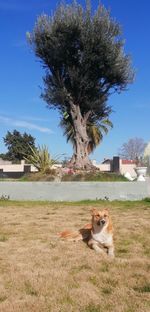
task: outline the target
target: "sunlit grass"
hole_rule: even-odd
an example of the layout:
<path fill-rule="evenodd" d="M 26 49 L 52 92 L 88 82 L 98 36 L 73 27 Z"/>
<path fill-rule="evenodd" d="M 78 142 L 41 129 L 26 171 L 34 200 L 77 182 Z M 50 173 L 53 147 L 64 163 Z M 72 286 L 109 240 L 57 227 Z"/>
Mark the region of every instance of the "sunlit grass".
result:
<path fill-rule="evenodd" d="M 87 201 L 67 203 L 58 202 L 54 203 L 46 202 L 30 202 L 0 201 L 0 274 L 1 278 L 0 291 L 0 311 L 9 312 L 18 312 L 22 311 L 29 312 L 40 312 L 42 311 L 63 312 L 69 311 L 78 312 L 147 312 L 149 309 L 150 275 L 149 277 L 150 267 L 149 257 L 150 233 L 149 223 L 150 211 L 150 202 L 147 198 L 145 201 L 128 202 L 91 201 Z M 116 258 L 112 261 L 103 258 L 96 254 L 82 242 L 75 243 L 58 239 L 57 234 L 60 230 L 78 228 L 90 221 L 90 211 L 93 206 L 100 209 L 104 207 L 108 208 L 112 216 L 114 227 L 114 232 L 115 250 Z"/>

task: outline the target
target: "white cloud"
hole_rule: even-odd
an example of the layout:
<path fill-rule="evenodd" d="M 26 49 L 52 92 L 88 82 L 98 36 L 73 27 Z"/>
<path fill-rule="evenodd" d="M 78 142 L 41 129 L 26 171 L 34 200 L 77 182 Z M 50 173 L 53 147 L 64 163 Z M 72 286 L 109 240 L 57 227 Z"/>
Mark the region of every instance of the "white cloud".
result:
<path fill-rule="evenodd" d="M 16 119 L 0 115 L 0 122 L 4 124 L 9 124 L 7 125 L 23 128 L 25 128 L 29 130 L 36 130 L 40 132 L 52 134 L 54 132 L 49 128 L 40 126 L 34 123 L 30 123 L 30 122 L 24 120 Z"/>

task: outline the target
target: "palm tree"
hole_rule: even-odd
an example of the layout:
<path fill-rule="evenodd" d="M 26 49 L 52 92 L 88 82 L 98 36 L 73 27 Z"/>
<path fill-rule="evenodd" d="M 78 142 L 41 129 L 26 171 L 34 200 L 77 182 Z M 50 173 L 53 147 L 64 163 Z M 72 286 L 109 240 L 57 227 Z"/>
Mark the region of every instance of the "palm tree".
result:
<path fill-rule="evenodd" d="M 94 120 L 89 120 L 87 124 L 87 133 L 89 138 L 88 149 L 88 153 L 91 154 L 100 143 L 102 140 L 104 135 L 108 133 L 109 129 L 113 127 L 112 123 L 108 118 L 104 117 L 105 118 L 101 118 L 101 120 L 97 122 Z M 66 136 L 67 140 L 67 142 L 71 142 L 73 146 L 73 149 L 75 149 L 75 140 L 74 135 L 75 137 L 75 132 L 73 126 L 70 116 L 66 118 L 63 118 L 60 123 L 61 128 L 64 130 L 64 136 Z"/>

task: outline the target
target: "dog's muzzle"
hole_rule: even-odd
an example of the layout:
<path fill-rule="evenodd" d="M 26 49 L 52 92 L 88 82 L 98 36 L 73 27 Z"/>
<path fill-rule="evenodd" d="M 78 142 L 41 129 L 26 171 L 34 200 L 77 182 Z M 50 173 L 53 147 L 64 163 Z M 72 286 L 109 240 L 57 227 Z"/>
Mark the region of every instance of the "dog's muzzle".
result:
<path fill-rule="evenodd" d="M 106 222 L 103 218 L 101 221 L 100 219 L 97 223 L 97 225 L 100 225 L 98 226 L 103 225 L 106 223 Z"/>

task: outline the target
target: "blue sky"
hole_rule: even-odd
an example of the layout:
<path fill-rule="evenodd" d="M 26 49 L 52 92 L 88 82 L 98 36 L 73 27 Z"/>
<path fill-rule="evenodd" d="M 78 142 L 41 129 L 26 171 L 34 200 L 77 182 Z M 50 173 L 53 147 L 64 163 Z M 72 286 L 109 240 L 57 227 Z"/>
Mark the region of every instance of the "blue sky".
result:
<path fill-rule="evenodd" d="M 37 17 L 42 13 L 50 14 L 55 8 L 58 1 L 48 0 L 0 0 L 0 72 L 0 153 L 7 151 L 3 143 L 3 138 L 7 132 L 16 129 L 22 133 L 26 131 L 36 138 L 36 144 L 46 144 L 53 155 L 60 154 L 65 154 L 69 157 L 72 152 L 72 148 L 66 141 L 59 126 L 59 117 L 56 111 L 53 111 L 46 108 L 46 104 L 40 98 L 40 87 L 42 87 L 42 76 L 44 72 L 39 61 L 35 57 L 26 42 L 26 31 L 32 31 Z M 138 1 L 136 0 L 103 0 L 102 2 L 106 7 L 111 9 L 111 14 L 122 25 L 123 33 L 125 40 L 125 51 L 132 55 L 133 66 L 136 70 L 136 78 L 134 84 L 130 85 L 128 90 L 118 95 L 114 95 L 109 98 L 109 103 L 112 107 L 114 111 L 110 118 L 115 126 L 104 139 L 100 146 L 96 150 L 91 158 L 100 161 L 105 157 L 111 157 L 117 154 L 121 145 L 129 139 L 135 137 L 142 137 L 146 142 L 150 141 L 150 79 L 149 75 L 150 63 L 150 19 L 149 15 L 150 9 L 150 4 L 149 0 Z M 93 0 L 92 4 L 93 10 L 97 5 L 99 0 Z M 85 2 L 80 0 L 79 3 L 84 4 Z"/>

